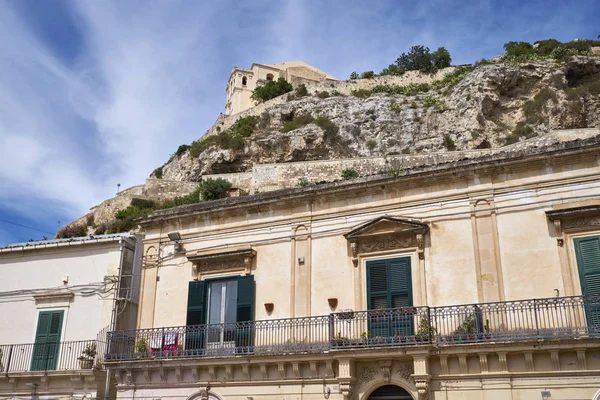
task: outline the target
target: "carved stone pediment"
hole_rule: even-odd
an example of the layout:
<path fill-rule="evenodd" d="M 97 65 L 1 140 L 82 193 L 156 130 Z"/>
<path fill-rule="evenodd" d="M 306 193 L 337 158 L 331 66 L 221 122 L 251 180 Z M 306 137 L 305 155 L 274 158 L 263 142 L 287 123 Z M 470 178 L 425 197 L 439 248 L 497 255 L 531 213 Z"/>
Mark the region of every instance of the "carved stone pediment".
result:
<path fill-rule="evenodd" d="M 600 202 L 596 201 L 592 201 L 584 204 L 561 205 L 560 208 L 551 210 L 546 212 L 547 218 L 552 221 L 555 227 L 555 234 L 559 247 L 564 245 L 563 231 L 578 231 L 595 230 L 600 227 Z"/>
<path fill-rule="evenodd" d="M 413 220 L 382 216 L 354 228 L 343 236 L 349 241 L 352 254 L 352 260 L 355 267 L 358 263 L 358 254 L 363 253 L 369 253 L 397 249 L 418 247 L 419 258 L 423 258 L 424 240 L 424 235 L 429 228 L 426 224 Z"/>
<path fill-rule="evenodd" d="M 232 248 L 207 251 L 200 251 L 188 256 L 188 260 L 193 263 L 192 276 L 197 279 L 200 275 L 213 272 L 230 271 L 238 271 L 243 270 L 247 276 L 251 273 L 252 259 L 256 256 L 256 251 L 251 248 L 248 247 L 244 248 Z"/>

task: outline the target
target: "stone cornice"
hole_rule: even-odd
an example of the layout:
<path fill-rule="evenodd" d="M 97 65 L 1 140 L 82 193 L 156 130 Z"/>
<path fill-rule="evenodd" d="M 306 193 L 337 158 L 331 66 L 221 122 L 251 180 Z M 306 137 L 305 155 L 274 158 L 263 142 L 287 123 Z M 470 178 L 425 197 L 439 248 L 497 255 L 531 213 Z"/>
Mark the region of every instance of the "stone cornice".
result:
<path fill-rule="evenodd" d="M 512 150 L 491 155 L 487 155 L 477 159 L 460 160 L 439 165 L 418 167 L 410 170 L 402 177 L 394 178 L 378 176 L 356 179 L 349 182 L 337 182 L 300 188 L 286 189 L 243 197 L 228 198 L 209 202 L 177 207 L 152 213 L 147 217 L 139 221 L 142 226 L 146 226 L 155 221 L 167 220 L 219 210 L 220 211 L 241 206 L 246 207 L 256 204 L 264 204 L 281 201 L 288 202 L 341 191 L 354 191 L 378 185 L 418 179 L 425 177 L 429 179 L 450 174 L 470 172 L 488 168 L 500 168 L 516 164 L 523 164 L 541 160 L 547 163 L 549 158 L 555 163 L 558 155 L 565 157 L 570 155 L 591 152 L 595 154 L 600 146 L 600 135 L 587 139 L 558 143 L 547 148 L 537 149 Z"/>

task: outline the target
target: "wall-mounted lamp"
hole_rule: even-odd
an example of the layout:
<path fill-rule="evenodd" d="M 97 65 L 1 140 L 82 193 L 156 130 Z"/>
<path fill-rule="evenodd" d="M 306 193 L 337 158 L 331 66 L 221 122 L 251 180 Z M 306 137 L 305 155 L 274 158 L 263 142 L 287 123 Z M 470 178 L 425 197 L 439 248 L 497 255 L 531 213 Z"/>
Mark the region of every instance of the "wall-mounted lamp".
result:
<path fill-rule="evenodd" d="M 334 309 L 337 307 L 338 303 L 338 299 L 336 298 L 328 298 L 328 303 L 331 308 Z"/>
<path fill-rule="evenodd" d="M 184 248 L 180 241 L 182 238 L 180 233 L 178 232 L 171 232 L 169 233 L 168 234 L 168 238 L 172 241 L 174 242 L 174 246 L 175 252 L 179 253 L 186 250 Z"/>

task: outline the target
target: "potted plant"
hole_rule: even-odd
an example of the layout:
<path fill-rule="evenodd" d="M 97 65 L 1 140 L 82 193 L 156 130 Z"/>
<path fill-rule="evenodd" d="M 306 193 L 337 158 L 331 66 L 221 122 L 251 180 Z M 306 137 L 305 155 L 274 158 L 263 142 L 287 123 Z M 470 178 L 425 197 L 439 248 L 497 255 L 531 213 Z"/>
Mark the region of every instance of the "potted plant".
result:
<path fill-rule="evenodd" d="M 136 343 L 135 348 L 135 352 L 137 357 L 140 358 L 146 356 L 149 352 L 149 347 L 146 339 L 144 338 L 140 338 Z"/>
<path fill-rule="evenodd" d="M 424 314 L 420 319 L 415 338 L 416 341 L 419 342 L 429 341 L 429 338 L 435 336 L 437 332 L 435 328 L 431 326 L 428 318 Z"/>
<path fill-rule="evenodd" d="M 372 316 L 383 316 L 386 314 L 386 310 L 384 306 L 379 306 L 374 310 L 370 311 L 370 312 Z"/>
<path fill-rule="evenodd" d="M 334 347 L 343 347 L 348 344 L 349 344 L 349 339 L 346 337 L 341 336 L 341 333 L 338 332 L 337 336 L 332 337 L 331 340 L 331 345 Z"/>
<path fill-rule="evenodd" d="M 78 359 L 80 364 L 80 369 L 91 369 L 93 366 L 97 351 L 95 343 L 91 343 L 86 346 L 81 355 Z"/>
<path fill-rule="evenodd" d="M 339 310 L 341 311 L 337 313 L 339 319 L 344 320 L 352 319 L 354 316 L 354 311 L 350 309 L 346 310 Z"/>
<path fill-rule="evenodd" d="M 475 341 L 475 326 L 476 322 L 475 317 L 472 313 L 465 318 L 461 324 L 453 333 L 456 338 L 456 343 L 463 343 L 464 340 L 469 341 Z"/>

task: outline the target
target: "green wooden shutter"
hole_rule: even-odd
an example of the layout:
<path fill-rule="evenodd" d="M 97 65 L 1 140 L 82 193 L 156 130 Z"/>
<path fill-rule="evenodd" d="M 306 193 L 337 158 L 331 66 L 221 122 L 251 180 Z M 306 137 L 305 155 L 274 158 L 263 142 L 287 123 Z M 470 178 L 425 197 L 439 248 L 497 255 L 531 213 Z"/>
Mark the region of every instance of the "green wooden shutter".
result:
<path fill-rule="evenodd" d="M 586 315 L 588 326 L 593 327 L 597 330 L 600 329 L 600 236 L 595 236 L 591 237 L 579 238 L 574 239 L 578 267 L 582 292 L 586 306 Z"/>
<path fill-rule="evenodd" d="M 188 301 L 186 323 L 187 328 L 185 341 L 187 354 L 191 354 L 202 353 L 204 346 L 206 315 L 206 282 L 202 281 L 190 281 L 188 288 Z"/>
<path fill-rule="evenodd" d="M 31 371 L 50 370 L 55 370 L 57 365 L 64 311 L 48 311 L 39 313 L 37 330 L 36 331 L 35 343 L 33 347 Z"/>
<path fill-rule="evenodd" d="M 237 309 L 236 318 L 238 322 L 236 332 L 236 351 L 241 353 L 250 352 L 252 351 L 252 336 L 253 330 L 250 322 L 254 320 L 255 286 L 254 277 L 253 275 L 249 275 L 245 276 L 240 276 L 237 281 Z"/>
<path fill-rule="evenodd" d="M 367 306 L 369 310 L 376 310 L 382 308 L 399 308 L 412 306 L 412 288 L 410 258 L 406 257 L 395 259 L 371 261 L 367 262 Z M 412 317 L 390 312 L 380 313 L 375 311 L 369 314 L 369 332 L 372 337 L 392 338 L 396 335 L 412 335 L 414 324 Z"/>
<path fill-rule="evenodd" d="M 388 299 L 388 289 L 387 266 L 385 261 L 375 261 L 367 263 L 367 284 L 368 292 L 367 305 L 368 309 L 389 308 Z"/>

